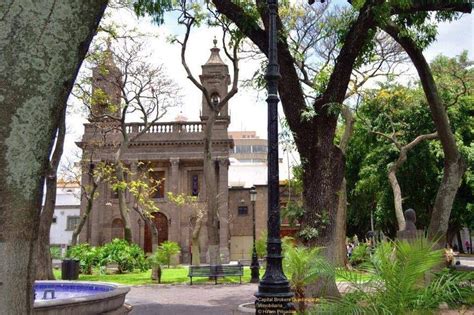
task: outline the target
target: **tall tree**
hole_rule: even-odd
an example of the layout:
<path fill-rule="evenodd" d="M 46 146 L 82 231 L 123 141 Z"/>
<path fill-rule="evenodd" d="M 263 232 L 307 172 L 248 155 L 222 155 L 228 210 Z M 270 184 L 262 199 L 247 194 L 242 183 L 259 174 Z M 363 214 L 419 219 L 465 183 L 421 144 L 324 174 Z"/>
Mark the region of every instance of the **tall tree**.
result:
<path fill-rule="evenodd" d="M 403 140 L 400 140 L 400 136 L 404 133 L 397 129 L 393 120 L 387 113 L 381 115 L 387 116 L 389 123 L 389 127 L 392 131 L 390 134 L 379 130 L 371 126 L 370 122 L 366 122 L 369 131 L 387 140 L 394 145 L 399 154 L 396 160 L 389 163 L 387 174 L 388 179 L 392 188 L 394 204 L 395 214 L 398 224 L 398 230 L 404 230 L 406 223 L 404 216 L 402 201 L 403 200 L 401 188 L 397 176 L 397 172 L 407 160 L 408 152 L 421 142 L 437 138 L 437 132 L 427 134 L 417 135 L 415 139 L 405 144 Z"/>
<path fill-rule="evenodd" d="M 434 240 L 438 240 L 441 246 L 445 243 L 445 239 L 453 203 L 466 168 L 466 164 L 460 153 L 453 133 L 450 126 L 449 120 L 430 67 L 423 54 L 422 50 L 414 39 L 406 33 L 403 33 L 404 28 L 399 26 L 394 22 L 389 22 L 384 26 L 384 30 L 394 38 L 406 50 L 418 72 L 419 77 L 428 102 L 433 120 L 443 149 L 444 157 L 444 165 L 443 178 L 438 189 L 428 230 L 428 236 Z"/>
<path fill-rule="evenodd" d="M 110 165 L 102 162 L 97 165 L 93 164 L 92 158 L 93 154 L 90 154 L 90 161 L 82 161 L 81 169 L 78 171 L 87 170 L 89 182 L 80 184 L 81 193 L 80 198 L 82 200 L 86 200 L 86 207 L 80 218 L 79 222 L 72 233 L 71 246 L 77 245 L 80 234 L 89 217 L 93 207 L 95 198 L 98 196 L 98 188 L 100 183 L 104 181 L 104 178 L 108 178 L 113 170 Z M 77 183 L 81 183 L 80 176 L 83 174 L 75 174 L 73 181 Z M 76 170 L 71 170 L 74 175 Z"/>
<path fill-rule="evenodd" d="M 38 233 L 44 179 L 47 175 L 49 158 L 61 118 L 66 106 L 66 102 L 79 68 L 108 1 L 43 1 L 39 2 L 6 0 L 0 4 L 0 27 L 2 34 L 0 41 L 0 49 L 2 53 L 0 60 L 0 101 L 1 107 L 0 126 L 0 226 L 0 314 L 31 314 L 34 296 L 32 286 L 35 275 L 34 255 Z"/>
<path fill-rule="evenodd" d="M 200 265 L 200 235 L 206 213 L 207 205 L 199 201 L 198 197 L 194 196 L 188 196 L 185 194 L 178 194 L 176 195 L 168 191 L 168 200 L 172 202 L 182 209 L 185 207 L 191 208 L 191 214 L 189 220 L 189 224 L 191 235 L 191 253 L 192 257 L 191 262 L 192 265 Z"/>
<path fill-rule="evenodd" d="M 380 131 L 394 129 L 396 138 L 400 144 L 407 143 L 419 135 L 432 132 L 435 128 L 424 93 L 418 82 L 404 86 L 387 83 L 376 89 L 364 93 L 364 101 L 358 111 L 358 121 L 355 126 L 354 144 L 349 148 L 347 165 L 348 169 L 350 211 L 349 216 L 349 230 L 351 234 L 355 232 L 363 236 L 368 229 L 369 215 L 368 209 L 374 211 L 377 229 L 394 237 L 396 222 L 393 210 L 394 201 L 389 183 L 386 179 L 386 166 L 399 158 L 399 150 L 393 145 L 387 143 L 384 137 L 377 136 L 371 131 L 376 130 Z M 445 105 L 460 153 L 467 162 L 468 167 L 453 205 L 447 236 L 448 243 L 454 237 L 457 231 L 471 222 L 473 198 L 472 164 L 473 165 L 472 142 L 474 138 L 473 119 L 469 113 L 473 110 L 472 94 L 474 75 L 471 62 L 465 52 L 456 58 L 437 56 L 430 66 L 433 70 L 433 75 L 439 87 L 439 93 Z M 417 226 L 421 229 L 428 226 L 435 200 L 436 193 L 443 174 L 443 149 L 438 140 L 428 143 L 420 143 L 411 149 L 408 158 L 397 170 L 397 180 L 403 193 L 403 203 L 405 207 L 414 208 L 417 212 Z M 390 138 L 391 143 L 392 134 L 385 134 Z"/>

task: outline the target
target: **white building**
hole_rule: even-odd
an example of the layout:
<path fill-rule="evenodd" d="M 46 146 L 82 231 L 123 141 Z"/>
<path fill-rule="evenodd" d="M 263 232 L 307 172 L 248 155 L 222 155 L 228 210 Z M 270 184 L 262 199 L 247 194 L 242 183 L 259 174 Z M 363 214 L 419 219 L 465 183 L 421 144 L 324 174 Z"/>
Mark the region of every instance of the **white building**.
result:
<path fill-rule="evenodd" d="M 50 244 L 53 246 L 59 246 L 64 250 L 71 243 L 73 231 L 80 219 L 80 189 L 79 185 L 63 184 L 59 184 L 57 188 L 56 203 L 53 220 L 50 232 Z"/>

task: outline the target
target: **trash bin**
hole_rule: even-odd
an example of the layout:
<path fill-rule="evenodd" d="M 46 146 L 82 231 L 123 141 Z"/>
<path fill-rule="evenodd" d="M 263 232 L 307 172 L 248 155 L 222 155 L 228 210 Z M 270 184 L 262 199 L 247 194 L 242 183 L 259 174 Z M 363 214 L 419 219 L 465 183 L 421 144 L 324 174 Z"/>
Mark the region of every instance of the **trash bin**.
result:
<path fill-rule="evenodd" d="M 78 279 L 79 271 L 79 260 L 71 259 L 66 259 L 62 261 L 61 268 L 61 274 L 62 280 L 76 280 Z"/>

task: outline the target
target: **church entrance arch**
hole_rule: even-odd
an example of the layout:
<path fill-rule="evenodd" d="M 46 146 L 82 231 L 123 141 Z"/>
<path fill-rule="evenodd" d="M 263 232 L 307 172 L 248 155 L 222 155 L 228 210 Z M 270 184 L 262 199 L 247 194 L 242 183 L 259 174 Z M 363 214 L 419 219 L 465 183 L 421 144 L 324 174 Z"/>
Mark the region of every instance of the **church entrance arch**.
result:
<path fill-rule="evenodd" d="M 153 217 L 152 221 L 158 229 L 158 245 L 168 240 L 168 219 L 163 213 L 159 212 L 153 213 Z M 144 251 L 148 253 L 152 251 L 152 232 L 151 228 L 147 222 L 144 231 L 145 235 L 144 242 Z"/>

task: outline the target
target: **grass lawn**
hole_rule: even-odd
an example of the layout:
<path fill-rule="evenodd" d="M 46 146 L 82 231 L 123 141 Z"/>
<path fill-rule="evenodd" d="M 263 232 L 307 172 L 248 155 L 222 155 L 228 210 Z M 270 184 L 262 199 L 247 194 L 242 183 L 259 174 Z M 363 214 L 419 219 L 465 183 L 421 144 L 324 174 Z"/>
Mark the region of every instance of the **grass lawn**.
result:
<path fill-rule="evenodd" d="M 79 274 L 79 280 L 84 281 L 89 281 L 112 282 L 128 285 L 136 285 L 157 284 L 156 281 L 151 280 L 151 270 L 143 272 L 135 272 L 120 274 L 100 274 L 96 272 L 91 275 Z M 177 267 L 169 269 L 164 267 L 162 270 L 162 284 L 174 284 L 189 283 L 188 271 L 188 267 Z M 239 283 L 239 277 L 226 277 L 224 278 L 218 278 L 218 283 Z M 244 274 L 242 278 L 242 283 L 249 283 L 251 276 L 249 267 L 244 267 Z M 193 278 L 193 284 L 215 283 L 207 278 Z M 347 277 L 342 276 L 342 272 L 339 271 L 335 281 L 344 281 Z M 61 279 L 61 270 L 54 270 L 55 279 Z M 368 280 L 369 276 L 362 273 L 356 274 L 363 280 Z M 357 271 L 342 271 L 345 273 L 349 273 L 353 276 Z M 262 267 L 259 275 L 263 276 L 264 270 Z"/>

